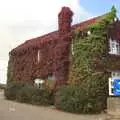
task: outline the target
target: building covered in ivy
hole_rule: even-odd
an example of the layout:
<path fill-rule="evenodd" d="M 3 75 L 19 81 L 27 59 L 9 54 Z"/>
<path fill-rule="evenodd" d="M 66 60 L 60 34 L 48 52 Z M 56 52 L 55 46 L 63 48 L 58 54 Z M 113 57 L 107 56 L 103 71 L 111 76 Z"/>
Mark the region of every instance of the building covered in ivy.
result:
<path fill-rule="evenodd" d="M 31 83 L 33 84 L 37 78 L 46 79 L 50 78 L 56 80 L 55 85 L 61 85 L 69 83 L 80 83 L 83 81 L 87 81 L 87 79 L 102 79 L 103 77 L 108 79 L 108 76 L 113 76 L 117 75 L 120 76 L 120 23 L 116 15 L 116 11 L 114 6 L 111 11 L 101 16 L 99 16 L 75 25 L 71 25 L 72 21 L 73 12 L 67 7 L 63 7 L 61 11 L 58 15 L 58 30 L 39 37 L 28 40 L 24 43 L 13 49 L 9 54 L 8 77 L 8 83 L 12 81 L 17 81 Z"/>

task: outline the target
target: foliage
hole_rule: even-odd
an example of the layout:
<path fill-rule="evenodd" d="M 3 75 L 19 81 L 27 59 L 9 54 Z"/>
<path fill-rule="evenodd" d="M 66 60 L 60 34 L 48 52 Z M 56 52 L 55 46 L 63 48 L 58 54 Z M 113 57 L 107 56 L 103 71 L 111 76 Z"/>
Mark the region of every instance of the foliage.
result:
<path fill-rule="evenodd" d="M 7 99 L 11 100 L 15 100 L 19 90 L 25 85 L 23 83 L 11 82 L 9 84 L 8 83 L 4 93 L 6 98 Z"/>
<path fill-rule="evenodd" d="M 41 78 L 45 79 L 48 75 L 49 73 L 53 73 L 54 71 L 57 80 L 59 81 L 63 81 L 63 83 L 67 81 L 68 77 L 65 76 L 68 74 L 68 69 L 69 63 L 68 58 L 69 60 L 69 46 L 71 39 L 71 33 L 70 35 L 71 28 L 72 16 L 73 14 L 71 10 L 67 7 L 63 7 L 58 17 L 59 17 L 59 30 L 43 36 L 41 37 L 35 38 L 25 42 L 25 43 L 12 50 L 10 53 L 10 58 L 11 62 L 9 62 L 9 64 L 12 63 L 12 66 L 10 64 L 10 70 L 13 66 L 12 72 L 13 72 L 12 76 L 12 80 L 17 81 L 25 81 L 31 83 L 33 83 L 33 80 L 37 78 Z M 9 69 L 8 71 L 8 80 L 10 79 L 11 81 L 11 73 Z M 38 52 L 38 50 L 40 50 L 40 60 L 39 62 L 37 58 Z"/>
<path fill-rule="evenodd" d="M 86 80 L 86 78 L 90 76 L 95 73 L 96 73 L 96 65 L 98 61 L 100 62 L 103 67 L 103 68 L 102 72 L 106 72 L 105 68 L 106 66 L 107 59 L 104 57 L 107 53 L 108 48 L 107 43 L 108 45 L 107 36 L 107 30 L 110 23 L 113 22 L 115 15 L 115 10 L 112 9 L 112 11 L 108 13 L 98 22 L 88 27 L 88 31 L 89 29 L 92 33 L 86 37 L 83 38 L 79 37 L 76 35 L 75 39 L 73 41 L 73 47 L 74 55 L 72 57 L 71 69 L 70 71 L 69 80 L 73 80 L 76 81 L 76 75 L 77 77 L 77 82 L 87 81 Z M 76 74 L 75 77 L 74 76 L 73 78 L 74 74 Z"/>
<path fill-rule="evenodd" d="M 55 88 L 54 87 L 54 85 L 56 81 L 55 80 L 51 80 L 47 79 L 46 81 L 45 79 L 45 87 L 51 89 Z"/>
<path fill-rule="evenodd" d="M 16 98 L 17 101 L 21 102 L 30 103 L 31 102 L 31 98 L 33 94 L 34 96 L 33 92 L 34 94 L 34 88 L 31 86 L 26 84 L 25 86 L 21 87 L 17 93 Z"/>
<path fill-rule="evenodd" d="M 49 105 L 53 104 L 53 100 L 54 100 L 53 96 L 53 92 L 49 89 L 39 89 L 29 84 L 14 82 L 15 83 L 10 83 L 5 90 L 5 95 L 6 99 L 13 100 L 15 100 L 19 102 L 29 103 L 37 105 Z"/>
<path fill-rule="evenodd" d="M 61 88 L 60 89 L 57 94 L 59 94 L 56 102 L 56 107 L 63 110 L 68 112 L 81 113 L 98 113 L 102 111 L 102 110 L 106 108 L 106 101 L 107 95 L 106 97 L 107 87 L 106 83 L 107 81 L 107 74 L 106 76 L 102 73 L 97 73 L 93 76 L 91 77 L 86 80 L 86 83 L 82 83 L 81 85 L 77 86 L 78 85 L 73 85 L 65 86 Z M 102 79 L 102 82 L 99 80 Z"/>
<path fill-rule="evenodd" d="M 90 35 L 82 37 L 77 35 L 76 36 L 74 40 L 73 38 L 73 48 L 74 54 L 72 57 L 72 61 L 70 69 L 69 80 L 69 84 L 73 84 L 73 83 L 77 86 L 74 88 L 69 88 L 69 85 L 68 87 L 63 89 L 63 91 L 60 91 L 61 93 L 59 100 L 58 105 L 61 109 L 72 112 L 73 112 L 94 113 L 99 112 L 106 108 L 106 104 L 108 93 L 108 82 L 109 72 L 107 72 L 106 66 L 107 61 L 108 61 L 106 56 L 108 51 L 107 31 L 109 26 L 113 21 L 116 15 L 116 11 L 112 8 L 111 12 L 108 13 L 96 23 L 92 25 L 87 28 L 91 33 Z M 101 70 L 98 66 L 98 62 L 102 67 Z M 79 93 L 75 93 L 73 91 L 75 91 Z M 68 91 L 72 91 L 72 92 L 70 92 Z"/>

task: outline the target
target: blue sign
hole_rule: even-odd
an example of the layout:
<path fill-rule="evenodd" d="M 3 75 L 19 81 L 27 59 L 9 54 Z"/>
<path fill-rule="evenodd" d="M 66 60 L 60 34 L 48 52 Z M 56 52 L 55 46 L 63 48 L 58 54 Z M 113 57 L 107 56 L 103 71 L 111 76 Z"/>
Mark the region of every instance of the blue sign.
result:
<path fill-rule="evenodd" d="M 120 79 L 114 79 L 113 84 L 114 89 L 113 90 L 113 94 L 116 96 L 120 96 Z"/>

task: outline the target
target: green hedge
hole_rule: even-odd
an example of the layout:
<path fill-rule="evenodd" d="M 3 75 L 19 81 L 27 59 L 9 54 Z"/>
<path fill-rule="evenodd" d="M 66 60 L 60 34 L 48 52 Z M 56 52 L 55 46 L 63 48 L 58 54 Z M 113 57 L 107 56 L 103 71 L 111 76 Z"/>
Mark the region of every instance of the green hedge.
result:
<path fill-rule="evenodd" d="M 33 86 L 28 84 L 20 83 L 13 82 L 9 84 L 5 90 L 5 95 L 6 99 L 13 100 L 17 100 L 15 101 L 21 102 L 33 104 L 38 105 L 52 105 L 54 100 L 53 98 L 53 94 L 52 90 L 48 89 L 39 89 Z"/>
<path fill-rule="evenodd" d="M 77 86 L 78 85 L 73 85 L 65 86 L 59 89 L 57 93 L 56 94 L 56 107 L 60 109 L 68 112 L 79 113 L 99 113 L 105 109 L 106 109 L 106 101 L 108 93 L 106 92 L 108 88 L 107 83 L 106 85 L 107 80 L 106 77 L 108 76 L 105 77 L 102 75 L 98 73 L 97 75 L 96 73 L 96 79 L 89 79 L 86 81 Z M 99 79 L 103 79 L 102 82 L 99 80 L 98 82 L 98 78 Z"/>
<path fill-rule="evenodd" d="M 15 82 L 12 82 L 8 84 L 4 92 L 4 94 L 6 98 L 7 99 L 12 100 L 16 100 L 16 96 L 17 96 L 19 90 L 23 87 L 24 87 L 24 84 L 20 83 L 19 84 Z"/>

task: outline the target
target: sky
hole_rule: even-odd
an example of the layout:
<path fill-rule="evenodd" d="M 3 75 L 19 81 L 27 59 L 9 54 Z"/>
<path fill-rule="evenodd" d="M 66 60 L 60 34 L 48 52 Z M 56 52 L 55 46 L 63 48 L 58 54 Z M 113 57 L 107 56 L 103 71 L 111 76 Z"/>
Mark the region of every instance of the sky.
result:
<path fill-rule="evenodd" d="M 120 0 L 80 0 L 79 3 L 80 4 L 88 11 L 94 14 L 99 15 L 109 11 L 111 9 L 112 5 L 114 5 L 118 11 L 119 13 L 119 17 L 120 15 Z"/>
<path fill-rule="evenodd" d="M 58 26 L 57 17 L 58 14 L 61 9 L 62 6 L 67 6 L 71 8 L 74 13 L 73 19 L 73 23 L 72 24 L 78 23 L 85 20 L 95 16 L 101 15 L 107 12 L 111 9 L 112 5 L 115 5 L 118 11 L 118 16 L 120 16 L 120 1 L 118 0 L 67 0 L 0 0 L 0 82 L 4 82 L 5 84 L 7 66 L 7 62 L 9 58 L 8 53 L 14 48 L 25 41 L 26 40 L 36 37 L 40 36 L 49 32 L 56 30 Z"/>

